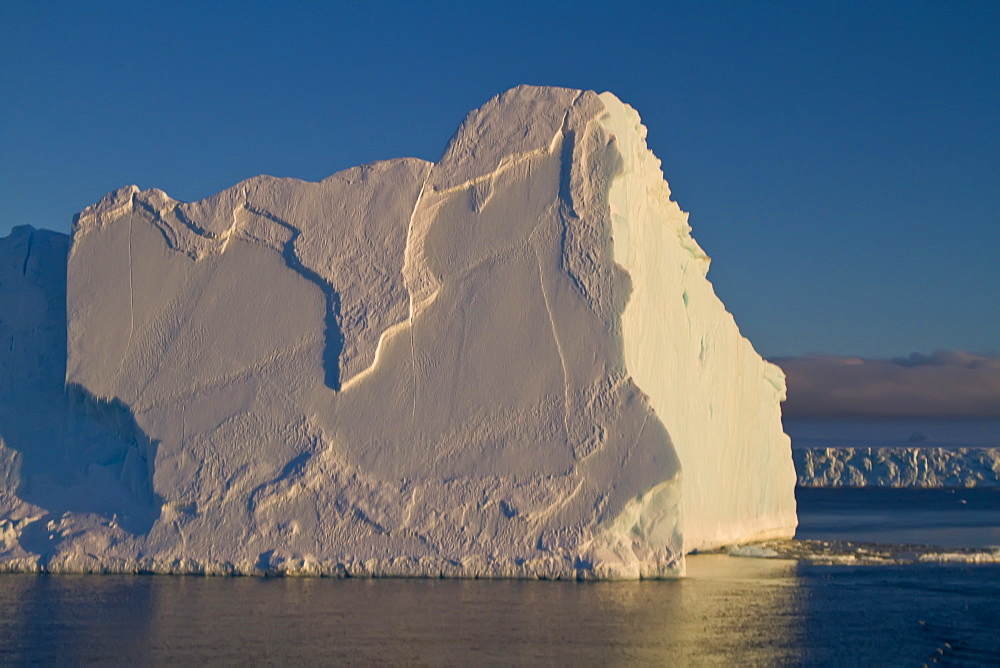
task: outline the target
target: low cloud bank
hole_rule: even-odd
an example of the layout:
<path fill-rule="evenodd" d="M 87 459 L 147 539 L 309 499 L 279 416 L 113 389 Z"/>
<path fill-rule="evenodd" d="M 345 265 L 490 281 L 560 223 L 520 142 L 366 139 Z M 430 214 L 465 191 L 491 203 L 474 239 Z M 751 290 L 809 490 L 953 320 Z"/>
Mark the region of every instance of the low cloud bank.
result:
<path fill-rule="evenodd" d="M 788 398 L 783 407 L 783 415 L 792 417 L 1000 417 L 1000 356 L 977 355 L 959 351 L 937 351 L 929 355 L 914 353 L 903 359 L 871 359 L 825 355 L 771 359 L 782 368 L 787 376 Z"/>

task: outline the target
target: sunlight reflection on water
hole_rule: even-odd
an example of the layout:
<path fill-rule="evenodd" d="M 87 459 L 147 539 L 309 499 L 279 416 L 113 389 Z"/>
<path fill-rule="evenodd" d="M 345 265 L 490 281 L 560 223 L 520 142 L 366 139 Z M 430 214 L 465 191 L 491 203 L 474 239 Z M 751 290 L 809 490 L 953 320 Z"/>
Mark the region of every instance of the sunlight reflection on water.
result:
<path fill-rule="evenodd" d="M 797 654 L 789 637 L 789 621 L 797 617 L 794 563 L 707 555 L 690 559 L 691 577 L 676 581 L 599 583 L 504 581 L 269 579 L 135 576 L 41 576 L 13 575 L 0 577 L 0 636 L 16 640 L 0 651 L 0 661 L 112 662 L 343 662 L 348 661 L 458 663 L 474 661 L 509 662 L 661 663 L 670 660 L 738 656 L 761 661 L 793 660 Z"/>
<path fill-rule="evenodd" d="M 680 664 L 740 661 L 754 663 L 924 661 L 959 645 L 965 659 L 979 660 L 997 650 L 995 604 L 1000 593 L 1000 568 L 993 566 L 815 567 L 784 560 L 699 555 L 689 558 L 688 577 L 676 581 L 600 583 L 518 581 L 270 579 L 151 576 L 0 576 L 0 664 L 29 662 L 60 663 L 374 663 L 467 664 L 471 663 Z"/>

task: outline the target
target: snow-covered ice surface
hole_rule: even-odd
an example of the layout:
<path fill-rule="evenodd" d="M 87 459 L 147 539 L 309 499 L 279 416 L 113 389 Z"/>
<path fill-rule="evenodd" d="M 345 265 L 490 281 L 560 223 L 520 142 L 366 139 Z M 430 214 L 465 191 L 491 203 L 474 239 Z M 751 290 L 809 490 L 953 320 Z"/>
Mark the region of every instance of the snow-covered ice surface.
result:
<path fill-rule="evenodd" d="M 66 267 L 66 237 L 20 228 L 0 243 L 3 375 L 0 379 L 0 569 L 61 571 L 586 578 L 664 577 L 683 573 L 685 552 L 744 541 L 791 536 L 795 530 L 794 469 L 780 419 L 784 375 L 754 352 L 705 279 L 708 265 L 648 148 L 638 114 L 609 94 L 523 86 L 499 95 L 467 118 L 437 164 L 403 158 L 345 170 L 319 183 L 259 176 L 200 202 L 180 203 L 157 189 L 121 188 L 79 214 Z"/>

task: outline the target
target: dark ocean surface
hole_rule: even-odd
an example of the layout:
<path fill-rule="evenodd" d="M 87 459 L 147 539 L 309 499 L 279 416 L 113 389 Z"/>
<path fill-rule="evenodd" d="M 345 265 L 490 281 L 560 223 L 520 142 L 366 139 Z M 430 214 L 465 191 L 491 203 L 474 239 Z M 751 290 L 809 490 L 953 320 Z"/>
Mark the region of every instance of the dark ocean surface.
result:
<path fill-rule="evenodd" d="M 688 577 L 674 581 L 602 582 L 208 578 L 184 576 L 0 576 L 0 664 L 174 664 L 267 665 L 406 664 L 443 665 L 514 664 L 605 665 L 684 665 L 708 663 L 793 664 L 801 663 L 918 665 L 938 660 L 980 663 L 1000 661 L 1000 565 L 814 566 L 792 561 L 701 555 L 690 558 Z"/>
<path fill-rule="evenodd" d="M 884 543 L 932 545 L 944 548 L 982 548 L 1000 545 L 1000 488 L 916 489 L 866 488 L 857 489 L 845 488 L 797 488 L 799 526 L 796 535 L 797 539 L 845 540 Z"/>

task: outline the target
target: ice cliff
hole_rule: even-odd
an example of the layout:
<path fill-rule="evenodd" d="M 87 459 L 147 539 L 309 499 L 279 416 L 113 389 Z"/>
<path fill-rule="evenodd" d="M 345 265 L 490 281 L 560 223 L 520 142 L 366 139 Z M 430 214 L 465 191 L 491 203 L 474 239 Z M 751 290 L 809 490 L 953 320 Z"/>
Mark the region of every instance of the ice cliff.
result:
<path fill-rule="evenodd" d="M 636 112 L 610 94 L 524 86 L 505 92 L 468 116 L 437 164 L 403 158 L 349 169 L 318 183 L 258 176 L 200 202 L 182 204 L 157 189 L 120 188 L 77 216 L 70 249 L 66 237 L 20 228 L 0 243 L 0 476 L 0 568 L 26 570 L 616 578 L 661 577 L 683 573 L 684 553 L 725 544 L 792 535 L 796 526 L 793 459 L 780 420 L 784 375 L 754 352 L 706 280 L 709 260 L 691 236 L 686 216 L 673 201 Z"/>

